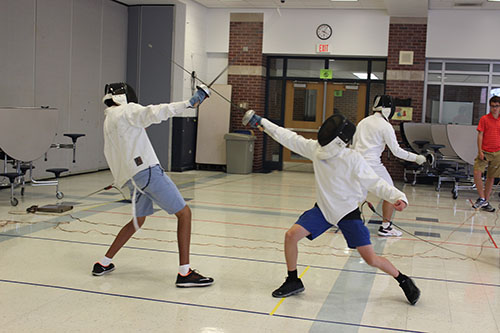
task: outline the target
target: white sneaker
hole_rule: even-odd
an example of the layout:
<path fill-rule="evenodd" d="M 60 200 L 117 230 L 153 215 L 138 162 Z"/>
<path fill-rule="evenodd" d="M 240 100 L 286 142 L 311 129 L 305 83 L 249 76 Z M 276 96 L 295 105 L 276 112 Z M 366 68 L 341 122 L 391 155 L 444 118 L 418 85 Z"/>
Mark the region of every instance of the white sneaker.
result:
<path fill-rule="evenodd" d="M 378 235 L 388 237 L 398 237 L 402 236 L 402 232 L 392 227 L 392 221 L 387 228 L 383 228 L 381 225 L 378 231 Z"/>

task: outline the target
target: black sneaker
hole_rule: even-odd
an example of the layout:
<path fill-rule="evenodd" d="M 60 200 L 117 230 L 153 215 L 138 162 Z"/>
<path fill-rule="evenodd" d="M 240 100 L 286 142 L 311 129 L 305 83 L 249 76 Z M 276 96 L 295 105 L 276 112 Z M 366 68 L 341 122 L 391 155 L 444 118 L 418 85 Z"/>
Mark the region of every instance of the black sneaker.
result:
<path fill-rule="evenodd" d="M 416 304 L 420 296 L 420 291 L 416 286 L 411 278 L 407 277 L 406 279 L 402 281 L 399 285 L 403 290 L 409 303 L 412 305 Z"/>
<path fill-rule="evenodd" d="M 481 206 L 481 210 L 489 212 L 495 212 L 495 208 L 491 206 L 491 204 L 487 201 L 486 200 L 486 205 Z"/>
<path fill-rule="evenodd" d="M 97 261 L 94 265 L 92 272 L 92 275 L 96 276 L 100 276 L 111 272 L 115 269 L 115 267 L 113 263 L 111 263 L 107 266 L 104 266 L 102 265 L 98 262 Z"/>
<path fill-rule="evenodd" d="M 213 278 L 207 277 L 205 277 L 200 274 L 195 270 L 190 269 L 189 273 L 185 276 L 183 276 L 179 274 L 177 275 L 176 286 L 179 287 L 203 287 L 212 285 L 214 281 Z"/>
<path fill-rule="evenodd" d="M 478 198 L 474 204 L 473 203 L 472 208 L 476 209 L 481 208 L 489 204 L 488 201 L 482 198 Z"/>
<path fill-rule="evenodd" d="M 277 289 L 272 292 L 272 296 L 275 297 L 279 298 L 286 297 L 299 293 L 305 290 L 304 286 L 302 282 L 299 278 L 295 279 L 289 279 L 287 278 L 283 284 Z"/>

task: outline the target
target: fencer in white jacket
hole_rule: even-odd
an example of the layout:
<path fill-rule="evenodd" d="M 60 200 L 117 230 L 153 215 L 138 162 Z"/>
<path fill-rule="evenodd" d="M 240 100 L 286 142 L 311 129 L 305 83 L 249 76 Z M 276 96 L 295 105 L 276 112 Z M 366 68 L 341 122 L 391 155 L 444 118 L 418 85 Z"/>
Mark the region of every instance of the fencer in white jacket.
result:
<path fill-rule="evenodd" d="M 407 161 L 423 164 L 426 160 L 425 156 L 412 153 L 401 148 L 398 143 L 394 129 L 389 120 L 394 113 L 394 104 L 392 98 L 387 95 L 380 95 L 375 98 L 375 102 L 373 108 L 374 113 L 359 122 L 353 140 L 353 149 L 360 153 L 375 172 L 379 176 L 393 186 L 393 181 L 387 170 L 381 161 L 381 156 L 386 146 L 387 145 L 394 156 Z M 394 208 L 391 202 L 384 200 L 382 207 L 383 213 L 383 221 L 377 233 L 381 236 L 389 236 L 398 237 L 402 235 L 402 232 L 392 227 L 392 216 L 394 212 Z"/>
<path fill-rule="evenodd" d="M 298 241 L 305 237 L 313 240 L 331 227 L 338 226 L 350 248 L 356 248 L 367 264 L 378 268 L 392 276 L 398 281 L 408 300 L 412 305 L 416 303 L 420 295 L 420 291 L 409 277 L 399 272 L 389 260 L 376 254 L 371 244 L 369 231 L 361 219 L 359 205 L 366 199 L 367 190 L 392 203 L 397 210 L 403 210 L 408 202 L 405 194 L 389 184 L 375 173 L 359 153 L 346 147 L 357 127 L 341 115 L 333 115 L 324 122 L 318 134 L 318 140 L 306 139 L 292 131 L 280 127 L 250 110 L 244 118 L 243 123 L 259 128 L 285 147 L 311 160 L 314 168 L 317 204 L 311 209 L 303 213 L 298 220 L 285 234 L 285 252 L 288 274 L 285 282 L 271 294 L 275 297 L 286 297 L 302 292 L 305 288 L 297 273 Z"/>
<path fill-rule="evenodd" d="M 168 119 L 190 108 L 198 106 L 210 95 L 210 90 L 202 85 L 189 101 L 165 104 L 143 106 L 137 103 L 137 98 L 133 89 L 125 83 L 114 83 L 106 85 L 103 101 L 108 107 L 104 110 L 106 117 L 103 124 L 104 136 L 104 153 L 114 179 L 114 185 L 120 188 L 127 184 L 131 192 L 132 201 L 133 219 L 123 227 L 102 259 L 94 264 L 92 272 L 93 276 L 101 276 L 114 270 L 115 266 L 111 261 L 115 255 L 138 229 L 143 225 L 147 216 L 154 213 L 153 202 L 170 214 L 175 214 L 178 222 L 177 229 L 179 256 L 179 270 L 175 286 L 182 287 L 195 287 L 208 286 L 213 283 L 213 279 L 203 276 L 190 268 L 189 255 L 191 228 L 191 212 L 176 186 L 166 174 L 161 166 L 146 132 L 145 128 Z"/>

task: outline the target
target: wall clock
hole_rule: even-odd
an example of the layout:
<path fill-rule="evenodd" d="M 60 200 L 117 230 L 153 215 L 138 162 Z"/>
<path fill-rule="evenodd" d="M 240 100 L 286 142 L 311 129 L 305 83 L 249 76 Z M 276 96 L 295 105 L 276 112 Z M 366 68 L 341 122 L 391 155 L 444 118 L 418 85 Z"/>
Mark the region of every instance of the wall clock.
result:
<path fill-rule="evenodd" d="M 321 24 L 317 27 L 316 32 L 317 37 L 321 39 L 322 40 L 326 40 L 330 38 L 332 34 L 332 29 L 330 25 L 326 24 Z"/>

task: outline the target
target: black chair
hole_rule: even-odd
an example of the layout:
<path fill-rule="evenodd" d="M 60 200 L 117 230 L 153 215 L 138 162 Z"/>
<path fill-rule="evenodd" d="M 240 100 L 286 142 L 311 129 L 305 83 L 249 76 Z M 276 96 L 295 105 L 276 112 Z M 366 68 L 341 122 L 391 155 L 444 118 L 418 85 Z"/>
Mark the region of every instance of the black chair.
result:
<path fill-rule="evenodd" d="M 17 178 L 22 176 L 22 174 L 21 173 L 13 172 L 10 172 L 6 173 L 0 173 L 0 177 L 1 176 L 8 178 L 10 183 L 11 195 L 10 202 L 12 206 L 17 206 L 18 202 L 18 201 L 14 196 L 14 192 L 15 182 Z"/>
<path fill-rule="evenodd" d="M 71 162 L 75 163 L 76 159 L 75 161 L 76 149 L 76 145 L 77 139 L 81 137 L 86 136 L 85 134 L 63 134 L 64 136 L 69 137 L 71 138 L 73 143 L 71 148 L 73 149 L 73 161 Z"/>
<path fill-rule="evenodd" d="M 26 172 L 29 170 L 31 173 L 31 170 L 35 168 L 35 166 L 33 166 L 31 162 L 27 163 L 22 163 L 20 166 L 20 171 L 22 175 L 21 180 L 21 196 L 24 196 L 25 188 L 26 176 Z"/>
<path fill-rule="evenodd" d="M 69 171 L 69 169 L 65 168 L 52 168 L 50 169 L 46 169 L 46 172 L 49 172 L 54 173 L 56 180 L 56 195 L 57 199 L 62 199 L 64 196 L 65 195 L 61 192 L 60 192 L 58 188 L 60 175 L 61 173 Z"/>

